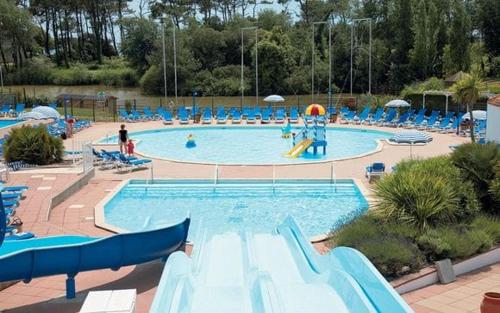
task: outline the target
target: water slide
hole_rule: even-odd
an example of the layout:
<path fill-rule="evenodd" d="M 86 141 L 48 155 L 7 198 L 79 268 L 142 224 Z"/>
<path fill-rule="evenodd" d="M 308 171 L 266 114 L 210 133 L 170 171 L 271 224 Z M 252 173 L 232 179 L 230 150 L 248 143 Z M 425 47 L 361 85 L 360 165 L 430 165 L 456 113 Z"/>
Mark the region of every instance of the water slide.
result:
<path fill-rule="evenodd" d="M 296 158 L 302 154 L 313 142 L 313 139 L 305 139 L 294 145 L 294 146 L 291 150 L 284 155 L 285 157 L 292 158 Z"/>
<path fill-rule="evenodd" d="M 16 241 L 6 241 L 2 243 L 5 229 L 5 214 L 2 201 L 0 201 L 0 228 L 0 282 L 23 280 L 26 284 L 34 278 L 53 275 L 66 274 L 67 278 L 66 282 L 67 298 L 75 298 L 75 277 L 79 272 L 110 268 L 116 270 L 123 266 L 134 265 L 158 259 L 165 258 L 175 251 L 182 247 L 186 240 L 191 219 L 187 218 L 178 224 L 153 230 L 120 234 L 102 238 L 97 238 L 81 236 L 59 236 L 29 239 Z"/>
<path fill-rule="evenodd" d="M 216 235 L 196 245 L 191 258 L 182 252 L 174 252 L 166 263 L 150 312 L 151 313 L 305 313 L 347 312 L 364 313 L 385 312 L 396 313 L 413 311 L 366 258 L 356 250 L 344 247 L 335 248 L 327 255 L 321 256 L 314 250 L 292 218 L 287 218 L 283 224 L 278 227 L 275 234 L 231 233 Z"/>

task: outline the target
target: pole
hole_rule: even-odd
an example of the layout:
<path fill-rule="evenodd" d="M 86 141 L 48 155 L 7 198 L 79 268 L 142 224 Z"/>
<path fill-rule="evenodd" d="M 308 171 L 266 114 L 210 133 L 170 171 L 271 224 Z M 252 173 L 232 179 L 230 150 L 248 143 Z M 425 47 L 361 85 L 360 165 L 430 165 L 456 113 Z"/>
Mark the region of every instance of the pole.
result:
<path fill-rule="evenodd" d="M 314 32 L 314 26 L 315 24 L 313 22 L 312 27 L 312 37 L 311 64 L 311 103 L 314 103 L 314 71 L 315 55 L 315 51 Z"/>
<path fill-rule="evenodd" d="M 331 108 L 332 102 L 332 57 L 331 48 L 332 44 L 331 31 L 331 24 L 329 24 L 328 34 L 329 38 L 329 73 L 328 92 L 328 103 L 330 108 Z"/>
<path fill-rule="evenodd" d="M 255 35 L 256 41 L 255 46 L 255 50 L 256 70 L 256 92 L 256 107 L 260 106 L 259 105 L 259 95 L 258 76 L 258 27 L 256 27 L 255 30 Z"/>
<path fill-rule="evenodd" d="M 3 81 L 3 77 L 2 66 L 0 63 L 0 88 L 1 86 L 0 93 L 4 94 L 3 93 L 4 84 Z"/>
<path fill-rule="evenodd" d="M 351 42 L 350 61 L 350 93 L 351 97 L 353 93 L 353 50 L 354 32 L 354 27 L 352 23 L 351 25 Z"/>
<path fill-rule="evenodd" d="M 371 89 L 372 71 L 372 21 L 370 17 L 369 22 L 369 83 L 368 94 L 371 95 Z"/>
<path fill-rule="evenodd" d="M 177 107 L 178 103 L 178 97 L 177 78 L 177 66 L 176 47 L 176 27 L 174 22 L 173 24 L 173 49 L 174 57 L 173 55 L 174 61 L 174 75 L 175 93 L 175 104 Z"/>
<path fill-rule="evenodd" d="M 162 28 L 162 40 L 163 60 L 163 66 L 164 86 L 164 95 L 166 103 L 168 103 L 167 83 L 166 72 L 166 60 L 165 41 L 165 34 L 164 17 L 162 16 L 160 22 L 161 20 Z"/>
<path fill-rule="evenodd" d="M 241 71 L 241 94 L 241 107 L 243 107 L 244 97 L 244 44 L 243 33 L 243 29 L 241 29 Z"/>

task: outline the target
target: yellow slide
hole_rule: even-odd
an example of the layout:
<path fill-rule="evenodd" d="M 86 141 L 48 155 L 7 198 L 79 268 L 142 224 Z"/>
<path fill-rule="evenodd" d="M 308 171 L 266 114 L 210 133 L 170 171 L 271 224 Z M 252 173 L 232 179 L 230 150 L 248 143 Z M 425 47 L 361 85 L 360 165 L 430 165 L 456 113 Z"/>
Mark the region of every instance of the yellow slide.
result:
<path fill-rule="evenodd" d="M 287 153 L 283 156 L 290 158 L 296 158 L 304 152 L 313 142 L 313 140 L 311 139 L 306 139 L 304 140 L 303 140 L 297 144 Z"/>

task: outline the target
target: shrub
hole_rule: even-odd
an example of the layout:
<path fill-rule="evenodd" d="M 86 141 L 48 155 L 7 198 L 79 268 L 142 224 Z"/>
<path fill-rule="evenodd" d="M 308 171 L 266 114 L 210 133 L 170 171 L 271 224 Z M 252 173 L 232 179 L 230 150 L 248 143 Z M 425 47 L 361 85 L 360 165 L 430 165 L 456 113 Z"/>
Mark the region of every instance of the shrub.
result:
<path fill-rule="evenodd" d="M 4 142 L 4 156 L 7 162 L 22 161 L 31 164 L 44 165 L 62 161 L 63 153 L 63 144 L 61 139 L 50 136 L 44 126 L 33 127 L 29 126 L 24 126 L 10 130 L 8 139 Z"/>
<path fill-rule="evenodd" d="M 438 157 L 424 160 L 404 161 L 398 164 L 396 172 L 381 179 L 375 186 L 375 194 L 376 198 L 375 209 L 376 214 L 388 221 L 396 221 L 414 226 L 421 231 L 431 227 L 456 221 L 466 220 L 475 216 L 479 210 L 479 205 L 475 195 L 474 189 L 470 183 L 461 181 L 459 169 L 455 168 L 447 157 Z"/>
<path fill-rule="evenodd" d="M 54 70 L 54 65 L 51 60 L 45 57 L 35 57 L 25 62 L 27 63 L 20 69 L 13 73 L 6 74 L 6 80 L 7 84 L 51 84 L 52 74 Z"/>
<path fill-rule="evenodd" d="M 145 94 L 154 94 L 160 91 L 163 92 L 164 86 L 162 74 L 162 71 L 159 66 L 153 65 L 143 75 L 140 80 L 140 84 Z"/>
<path fill-rule="evenodd" d="M 429 261 L 433 261 L 445 258 L 449 258 L 454 259 L 459 258 L 463 258 L 482 252 L 486 251 L 491 248 L 494 242 L 493 238 L 485 230 L 475 229 L 465 225 L 451 227 L 447 226 L 429 230 L 418 238 L 417 242 L 421 250 L 426 256 Z"/>
<path fill-rule="evenodd" d="M 471 228 L 478 230 L 484 230 L 493 240 L 495 244 L 500 243 L 500 220 L 498 217 L 486 215 L 477 216 L 471 224 Z"/>
<path fill-rule="evenodd" d="M 461 169 L 463 180 L 471 182 L 474 186 L 477 194 L 484 210 L 491 213 L 500 214 L 500 203 L 496 198 L 495 184 L 497 165 L 500 160 L 500 149 L 494 143 L 482 144 L 468 144 L 460 145 L 452 154 L 451 158 L 455 166 Z M 489 186 L 493 184 L 493 191 Z"/>
<path fill-rule="evenodd" d="M 384 276 L 391 277 L 395 277 L 410 272 L 418 270 L 423 264 L 423 258 L 416 245 L 412 241 L 417 232 L 414 228 L 402 225 L 388 224 L 384 223 L 374 216 L 368 214 L 357 219 L 343 226 L 334 233 L 331 242 L 332 245 L 352 247 L 362 252 L 377 268 Z"/>

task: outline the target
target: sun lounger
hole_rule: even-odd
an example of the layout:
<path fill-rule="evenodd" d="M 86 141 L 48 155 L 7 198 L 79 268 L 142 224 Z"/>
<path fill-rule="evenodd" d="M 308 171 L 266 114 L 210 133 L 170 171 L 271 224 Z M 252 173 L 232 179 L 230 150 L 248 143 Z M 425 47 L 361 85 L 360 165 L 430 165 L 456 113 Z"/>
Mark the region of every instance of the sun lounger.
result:
<path fill-rule="evenodd" d="M 1 186 L 0 188 L 1 192 L 5 192 L 9 193 L 10 192 L 23 192 L 29 189 L 29 186 L 20 185 L 18 186 Z"/>
<path fill-rule="evenodd" d="M 151 110 L 150 107 L 144 107 L 143 111 L 144 113 L 145 118 L 150 120 L 154 120 L 156 119 L 154 114 Z"/>
<path fill-rule="evenodd" d="M 250 109 L 250 111 L 248 113 L 247 120 L 247 124 L 255 124 L 256 122 L 256 116 L 254 110 Z"/>
<path fill-rule="evenodd" d="M 237 124 L 241 123 L 241 116 L 240 112 L 236 110 L 232 114 L 232 118 L 231 120 L 233 124 Z"/>
<path fill-rule="evenodd" d="M 211 124 L 212 120 L 212 113 L 211 109 L 207 107 L 207 108 L 204 109 L 202 116 L 202 123 L 205 124 Z"/>
<path fill-rule="evenodd" d="M 168 125 L 174 124 L 173 123 L 173 117 L 172 113 L 166 110 L 164 110 L 161 115 L 161 117 L 163 120 L 163 124 Z"/>
<path fill-rule="evenodd" d="M 391 108 L 391 109 L 388 110 L 384 119 L 381 124 L 384 125 L 389 125 L 393 122 L 397 115 L 397 111 L 396 110 Z"/>
<path fill-rule="evenodd" d="M 14 113 L 14 116 L 19 116 L 19 114 L 23 113 L 25 109 L 25 104 L 23 103 L 20 103 L 16 104 L 16 105 Z"/>
<path fill-rule="evenodd" d="M 3 104 L 1 109 L 0 112 L 4 116 L 8 115 L 9 114 L 11 109 L 9 104 Z"/>
<path fill-rule="evenodd" d="M 142 168 L 147 168 L 148 164 L 152 164 L 152 160 L 148 159 L 138 159 L 134 157 L 128 157 L 121 153 L 116 157 L 118 157 L 118 161 L 116 164 L 117 170 L 120 171 L 124 168 L 129 170 L 130 172 L 135 169 Z"/>
<path fill-rule="evenodd" d="M 279 123 L 280 124 L 284 123 L 285 119 L 285 111 L 280 109 L 281 110 L 278 110 L 276 114 L 275 123 Z"/>
<path fill-rule="evenodd" d="M 382 108 L 377 108 L 376 112 L 371 116 L 368 120 L 369 125 L 375 124 L 380 122 L 384 113 L 384 109 Z"/>
<path fill-rule="evenodd" d="M 292 108 L 290 111 L 290 117 L 289 119 L 291 123 L 298 123 L 299 121 L 299 113 L 297 108 Z"/>
<path fill-rule="evenodd" d="M 365 175 L 368 179 L 370 183 L 374 177 L 382 177 L 385 173 L 385 164 L 383 163 L 374 163 L 366 167 L 366 170 Z"/>
<path fill-rule="evenodd" d="M 225 124 L 227 121 L 227 115 L 224 109 L 222 108 L 218 108 L 216 116 L 217 124 Z"/>
<path fill-rule="evenodd" d="M 186 110 L 179 110 L 178 115 L 179 123 L 182 124 L 188 124 L 189 122 L 189 116 Z"/>
<path fill-rule="evenodd" d="M 357 119 L 353 119 L 354 122 L 359 124 L 363 124 L 368 118 L 370 114 L 371 110 L 371 108 L 369 107 L 365 107 L 361 113 L 357 116 Z"/>

